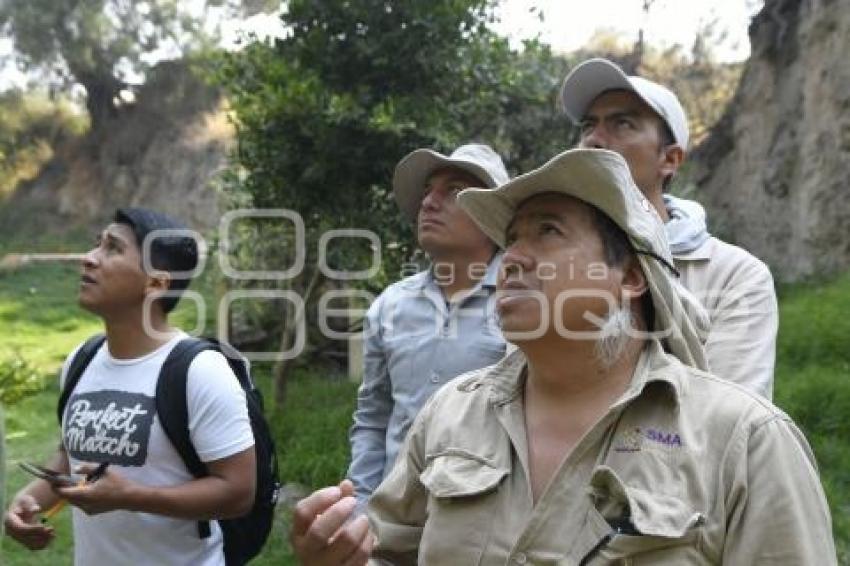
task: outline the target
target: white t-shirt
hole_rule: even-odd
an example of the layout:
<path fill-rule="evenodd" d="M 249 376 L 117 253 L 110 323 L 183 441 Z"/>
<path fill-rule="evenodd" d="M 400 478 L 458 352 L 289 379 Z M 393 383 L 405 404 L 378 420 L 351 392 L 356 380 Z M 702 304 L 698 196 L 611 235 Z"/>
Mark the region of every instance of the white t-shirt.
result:
<path fill-rule="evenodd" d="M 69 399 L 63 418 L 62 436 L 72 469 L 79 463 L 109 461 L 110 467 L 132 481 L 151 486 L 175 486 L 194 479 L 161 428 L 156 412 L 154 396 L 161 366 L 172 349 L 186 335 L 182 333 L 160 348 L 140 358 L 125 360 L 113 359 L 105 344 L 95 355 Z M 200 539 L 196 521 L 128 511 L 116 511 L 90 516 L 74 507 L 73 514 L 76 565 L 123 564 L 159 566 L 170 565 L 216 566 L 224 564 L 222 534 L 216 522 L 211 522 L 211 537 Z M 194 359 L 188 371 L 187 402 L 190 437 L 201 460 L 207 462 L 231 456 L 254 445 L 244 393 L 224 357 L 216 351 L 204 351 Z M 63 384 L 73 353 L 66 361 L 60 378 Z"/>

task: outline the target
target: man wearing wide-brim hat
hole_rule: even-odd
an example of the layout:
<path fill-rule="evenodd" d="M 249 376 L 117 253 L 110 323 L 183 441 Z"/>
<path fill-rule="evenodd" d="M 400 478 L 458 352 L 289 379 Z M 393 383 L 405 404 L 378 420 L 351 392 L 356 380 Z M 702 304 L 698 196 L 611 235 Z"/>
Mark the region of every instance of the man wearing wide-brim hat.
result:
<path fill-rule="evenodd" d="M 463 375 L 438 391 L 416 419 L 395 468 L 371 497 L 369 512 L 371 531 L 342 519 L 350 502 L 337 487 L 316 492 L 298 505 L 296 523 L 307 508 L 324 514 L 308 531 L 316 535 L 300 546 L 302 559 L 336 556 L 362 564 L 366 554 L 397 564 L 803 564 L 836 564 L 830 515 L 808 442 L 789 418 L 762 397 L 699 369 L 705 362 L 693 319 L 683 306 L 688 295 L 678 287 L 661 219 L 635 186 L 623 157 L 607 150 L 579 149 L 562 153 L 543 166 L 492 191 L 469 189 L 458 200 L 487 234 L 505 247 L 497 295 L 497 308 L 506 337 L 519 347 L 495 365 Z"/>
<path fill-rule="evenodd" d="M 499 259 L 496 246 L 456 204 L 457 193 L 470 186 L 495 187 L 509 180 L 501 157 L 487 145 L 474 143 L 460 146 L 448 157 L 430 149 L 419 149 L 404 157 L 397 165 L 393 179 L 393 192 L 402 214 L 416 226 L 418 242 L 431 261 L 430 268 L 391 285 L 371 305 L 364 322 L 364 375 L 351 432 L 352 460 L 348 471 L 362 510 L 373 491 L 390 470 L 409 427 L 422 405 L 438 387 L 459 374 L 494 363 L 504 355 L 505 344 L 496 324 L 493 301 Z"/>

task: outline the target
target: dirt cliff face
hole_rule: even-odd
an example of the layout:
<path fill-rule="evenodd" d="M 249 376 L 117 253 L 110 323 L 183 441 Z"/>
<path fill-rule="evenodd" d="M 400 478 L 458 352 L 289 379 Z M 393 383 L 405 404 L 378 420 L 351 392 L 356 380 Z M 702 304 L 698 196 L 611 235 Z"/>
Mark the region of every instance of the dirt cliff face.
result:
<path fill-rule="evenodd" d="M 708 139 L 693 152 L 694 179 L 700 189 L 697 197 L 709 207 L 710 221 L 716 232 L 744 247 L 770 264 L 778 280 L 789 281 L 850 268 L 850 61 L 850 11 L 846 0 L 768 0 L 749 28 L 752 52 L 734 99 Z"/>
<path fill-rule="evenodd" d="M 58 149 L 56 157 L 45 169 L 29 190 L 31 197 L 42 202 L 50 202 L 53 209 L 71 222 L 104 221 L 118 206 L 143 206 L 168 212 L 183 219 L 193 227 L 204 229 L 216 225 L 219 217 L 217 186 L 234 138 L 233 130 L 222 108 L 223 103 L 220 94 L 196 76 L 183 63 L 167 62 L 157 66 L 138 94 L 135 103 L 124 105 L 102 131 L 91 133 L 76 144 Z"/>

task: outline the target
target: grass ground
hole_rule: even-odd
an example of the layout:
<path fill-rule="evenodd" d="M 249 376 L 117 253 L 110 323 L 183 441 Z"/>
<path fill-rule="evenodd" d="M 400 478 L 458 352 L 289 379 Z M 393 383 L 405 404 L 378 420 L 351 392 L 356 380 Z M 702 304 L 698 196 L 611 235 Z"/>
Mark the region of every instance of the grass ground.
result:
<path fill-rule="evenodd" d="M 841 564 L 850 565 L 850 347 L 850 318 L 850 273 L 833 281 L 782 288 L 780 296 L 780 327 L 775 399 L 804 430 L 816 454 L 833 515 L 834 530 Z M 75 267 L 39 266 L 0 276 L 0 327 L 4 328 L 0 359 L 18 353 L 45 375 L 46 389 L 7 410 L 8 492 L 12 494 L 27 480 L 13 463 L 21 459 L 38 460 L 53 449 L 58 438 L 54 408 L 57 392 L 55 373 L 65 354 L 77 343 L 99 328 L 96 319 L 81 312 L 73 302 L 77 279 Z M 345 472 L 348 450 L 346 435 L 355 396 L 354 384 L 303 371 L 291 381 L 288 404 L 282 412 L 269 415 L 281 458 L 283 480 L 313 487 L 334 483 Z M 38 564 L 71 565 L 70 514 L 65 510 L 55 519 L 59 536 L 52 548 L 37 557 Z M 282 510 L 265 553 L 255 564 L 293 564 L 285 537 L 289 523 L 288 511 Z M 18 566 L 35 564 L 34 556 L 7 539 L 2 540 L 3 564 Z M 267 368 L 257 367 L 261 387 L 268 387 Z M 193 315 L 185 311 L 180 317 L 188 324 Z"/>
<path fill-rule="evenodd" d="M 775 403 L 789 413 L 806 435 L 816 455 L 823 483 L 832 512 L 833 524 L 840 564 L 850 565 L 850 316 L 850 272 L 828 283 L 798 285 L 780 289 L 780 329 L 777 348 Z"/>

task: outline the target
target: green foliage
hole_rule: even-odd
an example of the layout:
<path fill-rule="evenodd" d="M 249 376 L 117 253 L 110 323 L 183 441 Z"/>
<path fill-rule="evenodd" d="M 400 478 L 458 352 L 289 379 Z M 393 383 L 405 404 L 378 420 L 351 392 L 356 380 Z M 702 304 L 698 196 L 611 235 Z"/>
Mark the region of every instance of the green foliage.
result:
<path fill-rule="evenodd" d="M 54 202 L 10 198 L 4 203 L 0 203 L 0 262 L 6 253 L 23 253 L 27 252 L 38 253 L 72 253 L 87 249 L 83 246 L 92 240 L 93 235 L 89 227 L 70 224 L 56 213 Z M 3 278 L 12 276 L 0 270 L 0 287 L 3 286 Z"/>
<path fill-rule="evenodd" d="M 511 50 L 507 41 L 488 29 L 492 4 L 489 0 L 417 0 L 401 3 L 354 0 L 346 1 L 291 1 L 282 19 L 290 34 L 273 45 L 257 42 L 238 53 L 222 54 L 214 79 L 228 91 L 237 126 L 236 169 L 230 172 L 228 187 L 238 205 L 298 211 L 305 223 L 306 270 L 296 279 L 264 285 L 296 290 L 311 305 L 307 290 L 314 288 L 319 237 L 329 229 L 369 229 L 380 237 L 382 269 L 372 281 L 355 283 L 375 291 L 400 278 L 405 262 L 414 255 L 415 245 L 410 225 L 399 214 L 391 193 L 391 179 L 396 163 L 411 150 L 427 146 L 446 153 L 468 140 L 488 143 L 503 155 L 514 173 L 540 164 L 562 149 L 570 136 L 570 126 L 552 110 L 565 65 L 540 44 L 528 43 L 522 53 Z M 241 253 L 251 265 L 262 265 L 265 257 L 292 266 L 296 250 L 290 229 L 265 237 L 247 239 L 249 250 Z M 329 263 L 337 269 L 358 270 L 370 265 L 372 250 L 349 239 L 330 248 Z M 262 318 L 263 328 L 280 328 L 291 314 Z"/>
<path fill-rule="evenodd" d="M 0 359 L 0 406 L 10 406 L 29 396 L 34 394 L 41 390 L 43 385 L 38 373 L 24 358 L 18 354 L 11 359 Z"/>
<path fill-rule="evenodd" d="M 32 478 L 15 463 L 21 460 L 43 462 L 56 448 L 59 436 L 55 408 L 58 392 L 57 382 L 35 395 L 25 399 L 15 406 L 7 408 L 5 412 L 6 444 L 6 502 Z M 0 554 L 3 566 L 31 566 L 35 564 L 47 564 L 59 566 L 71 566 L 73 562 L 71 512 L 66 508 L 51 520 L 57 535 L 50 547 L 35 555 L 8 537 L 0 537 Z M 53 337 L 58 333 L 47 331 L 46 336 Z"/>
<path fill-rule="evenodd" d="M 822 480 L 832 512 L 833 526 L 841 564 L 850 564 L 850 440 L 850 379 L 850 350 L 847 346 L 850 326 L 846 313 L 850 312 L 850 272 L 836 279 L 787 286 L 780 289 L 780 328 L 777 346 L 777 360 L 775 402 L 790 415 L 804 432 L 816 455 Z"/>
<path fill-rule="evenodd" d="M 204 29 L 207 7 L 227 7 L 233 16 L 268 7 L 267 0 L 249 0 L 244 5 L 238 0 L 210 0 L 190 6 L 178 0 L 149 0 L 145 2 L 130 2 L 119 0 L 4 0 L 0 5 L 0 32 L 14 41 L 16 61 L 25 68 L 41 70 L 45 77 L 64 86 L 76 81 L 86 87 L 87 104 L 95 131 L 113 111 L 115 98 L 135 73 L 143 73 L 148 67 L 146 57 L 157 51 L 185 52 L 208 47 L 216 38 Z"/>
<path fill-rule="evenodd" d="M 350 457 L 348 435 L 356 400 L 357 385 L 341 376 L 327 376 L 314 371 L 306 370 L 297 373 L 290 385 L 288 402 L 282 409 L 274 412 L 271 423 L 273 435 L 276 439 L 281 457 L 281 478 L 283 483 L 296 483 L 313 489 L 338 483 L 345 475 Z"/>
<path fill-rule="evenodd" d="M 469 129 L 493 144 L 501 153 L 512 174 L 520 174 L 540 166 L 559 153 L 575 145 L 578 140 L 578 131 L 561 112 L 559 97 L 561 84 L 568 71 L 577 61 L 572 58 L 554 56 L 546 45 L 533 41 L 527 41 L 519 52 L 510 51 L 505 43 L 487 44 L 491 59 L 496 59 L 498 63 L 490 66 L 494 69 L 489 85 L 491 105 L 485 105 L 477 101 L 471 111 Z"/>
<path fill-rule="evenodd" d="M 53 156 L 55 148 L 85 132 L 88 126 L 87 119 L 76 111 L 71 104 L 63 100 L 53 101 L 43 94 L 36 92 L 25 93 L 12 90 L 0 94 L 0 199 L 9 193 L 21 181 L 33 178 L 37 175 L 43 165 Z"/>
<path fill-rule="evenodd" d="M 53 372 L 69 352 L 85 338 L 99 329 L 100 325 L 95 318 L 78 307 L 76 301 L 79 273 L 77 266 L 52 264 L 23 269 L 0 276 L 0 325 L 4 330 L 4 338 L 0 345 L 0 359 L 14 359 L 16 352 L 20 352 L 35 369 L 44 372 Z M 53 330 L 49 340 L 45 339 L 45 328 Z"/>
<path fill-rule="evenodd" d="M 286 208 L 300 212 L 307 226 L 307 254 L 313 254 L 318 236 L 330 226 L 373 229 L 386 243 L 395 242 L 402 258 L 412 251 L 410 228 L 401 221 L 391 197 L 389 184 L 395 164 L 406 153 L 421 146 L 446 151 L 472 138 L 488 142 L 511 157 L 514 134 L 523 131 L 514 160 L 534 159 L 536 165 L 555 153 L 550 146 L 534 151 L 528 139 L 548 134 L 515 118 L 541 110 L 551 117 L 556 84 L 563 70 L 541 46 L 530 44 L 523 56 L 510 50 L 506 41 L 486 29 L 489 3 L 484 0 L 384 2 L 379 10 L 372 1 L 343 2 L 291 1 L 283 18 L 292 35 L 272 46 L 256 42 L 241 52 L 223 55 L 216 79 L 228 90 L 238 125 L 238 174 L 231 177 L 231 189 L 247 197 L 240 200 L 261 208 Z M 281 245 L 282 254 L 294 253 Z"/>
<path fill-rule="evenodd" d="M 781 326 L 777 346 L 779 358 L 794 368 L 816 365 L 843 367 L 846 372 L 850 372 L 850 350 L 847 346 L 850 335 L 850 320 L 846 315 L 850 310 L 850 272 L 834 280 L 826 282 L 822 281 L 787 286 L 779 289 Z"/>

